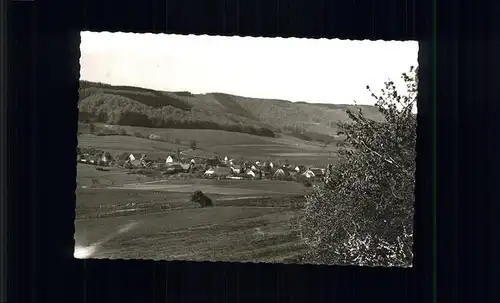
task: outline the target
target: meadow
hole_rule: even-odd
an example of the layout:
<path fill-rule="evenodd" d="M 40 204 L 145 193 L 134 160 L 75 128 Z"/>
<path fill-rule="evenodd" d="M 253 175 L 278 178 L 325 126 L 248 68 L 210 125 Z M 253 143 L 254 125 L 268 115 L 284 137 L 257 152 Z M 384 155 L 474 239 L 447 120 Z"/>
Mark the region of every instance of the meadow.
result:
<path fill-rule="evenodd" d="M 270 180 L 218 180 L 189 177 L 178 180 L 160 174 L 152 175 L 131 174 L 130 170 L 120 167 L 108 167 L 98 171 L 94 165 L 78 164 L 77 171 L 75 238 L 76 246 L 94 246 L 93 258 L 141 258 L 161 260 L 201 260 L 255 262 L 293 262 L 308 250 L 301 239 L 297 220 L 301 217 L 305 194 L 309 189 L 299 182 Z M 335 161 L 335 137 L 328 137 L 335 132 L 326 116 L 321 125 L 314 121 L 319 115 L 338 115 L 331 110 L 318 105 L 310 106 L 279 101 L 272 108 L 280 119 L 272 119 L 257 100 L 249 100 L 218 94 L 189 96 L 182 96 L 164 92 L 141 91 L 137 88 L 114 88 L 93 83 L 83 83 L 80 106 L 86 110 L 80 113 L 78 144 L 79 148 L 92 148 L 111 153 L 111 155 L 132 153 L 137 157 L 145 153 L 149 159 L 163 159 L 180 154 L 186 158 L 196 157 L 199 161 L 204 158 L 225 157 L 239 161 L 271 161 L 275 163 L 323 167 Z M 184 128 L 141 127 L 139 109 L 153 117 L 153 113 L 159 114 L 158 108 L 167 105 L 178 108 L 164 112 L 164 121 L 181 121 Z M 120 123 L 111 124 L 112 115 L 102 121 L 92 114 L 98 104 L 102 111 L 109 111 L 116 105 L 114 101 L 127 102 L 137 113 L 122 112 Z M 251 129 L 242 127 L 240 132 L 223 130 L 237 121 L 256 129 L 267 125 L 275 131 L 274 136 L 251 134 Z M 203 208 L 191 201 L 191 195 L 198 189 L 214 201 L 214 206 Z M 299 132 L 309 130 L 322 131 L 322 138 L 328 138 L 329 144 L 303 139 Z M 192 129 L 195 122 L 213 124 L 214 129 Z M 278 131 L 292 125 L 294 130 L 284 132 Z M 195 118 L 188 118 L 188 109 Z M 212 120 L 220 124 L 218 130 Z M 97 120 L 88 123 L 87 118 Z M 129 121 L 125 117 L 136 117 Z M 283 118 L 291 114 L 290 119 Z"/>
<path fill-rule="evenodd" d="M 209 180 L 203 179 L 186 181 L 166 180 L 130 182 L 119 173 L 110 171 L 106 174 L 100 172 L 92 177 L 115 179 L 115 186 L 95 188 L 76 188 L 77 199 L 75 229 L 75 243 L 80 246 L 96 245 L 94 258 L 137 258 L 161 260 L 192 260 L 278 262 L 292 262 L 308 249 L 300 239 L 296 220 L 301 214 L 301 209 L 306 189 L 299 183 L 282 181 L 246 180 Z M 191 193 L 199 188 L 216 203 L 213 207 L 201 208 L 190 200 Z M 91 169 L 80 168 L 80 180 L 90 177 Z"/>
<path fill-rule="evenodd" d="M 79 147 L 91 147 L 116 153 L 126 152 L 136 154 L 146 153 L 150 159 L 163 158 L 180 151 L 186 156 L 211 158 L 215 156 L 258 161 L 270 160 L 309 165 L 324 166 L 335 161 L 336 147 L 334 143 L 326 145 L 322 143 L 305 141 L 291 136 L 283 135 L 273 138 L 252 135 L 241 133 L 218 130 L 168 129 L 161 129 L 127 126 L 107 126 L 106 128 L 113 131 L 124 130 L 129 136 L 118 135 L 98 136 L 83 132 L 79 137 Z M 156 141 L 145 138 L 151 135 L 155 135 L 161 138 L 161 141 Z M 196 142 L 196 149 L 191 148 L 191 142 Z M 103 124 L 95 124 L 99 127 L 103 127 Z M 138 133 L 142 137 L 137 137 Z"/>

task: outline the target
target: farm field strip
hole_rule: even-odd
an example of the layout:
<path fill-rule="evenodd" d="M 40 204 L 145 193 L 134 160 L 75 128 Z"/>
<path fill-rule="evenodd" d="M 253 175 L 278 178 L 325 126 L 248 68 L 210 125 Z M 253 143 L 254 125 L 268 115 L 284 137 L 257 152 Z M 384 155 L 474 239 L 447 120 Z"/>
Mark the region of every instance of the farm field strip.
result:
<path fill-rule="evenodd" d="M 294 230 L 287 227 L 287 219 L 271 223 L 267 221 L 273 219 L 271 214 L 234 220 L 221 224 L 210 224 L 183 229 L 160 231 L 156 232 L 151 230 L 146 236 L 141 233 L 125 235 L 103 245 L 103 252 L 97 255 L 104 257 L 112 255 L 114 251 L 120 250 L 120 257 L 133 258 L 192 260 L 236 261 L 256 259 L 258 254 L 268 257 L 258 259 L 270 262 L 276 261 L 296 255 L 304 250 Z M 255 232 L 255 226 L 265 227 L 263 236 Z M 147 257 L 143 254 L 148 251 Z M 231 257 L 227 258 L 228 252 Z M 155 247 L 154 251 L 150 250 Z"/>
<path fill-rule="evenodd" d="M 160 215 L 172 212 L 178 212 L 193 209 L 199 209 L 199 206 L 194 204 L 188 205 L 173 206 L 171 205 L 155 205 L 154 207 L 140 206 L 129 208 L 119 208 L 111 210 L 101 209 L 78 209 L 75 221 L 80 221 L 79 222 L 87 220 L 98 219 L 124 217 L 141 215 L 145 217 L 153 215 Z M 235 205 L 223 205 L 217 207 L 245 209 L 268 209 L 285 210 L 290 207 L 285 206 L 259 206 L 245 205 L 241 206 Z"/>
<path fill-rule="evenodd" d="M 222 187 L 218 187 L 209 185 L 187 185 L 183 186 L 177 185 L 140 185 L 138 186 L 109 187 L 109 189 L 117 190 L 126 189 L 149 191 L 153 190 L 155 191 L 178 192 L 184 192 L 191 193 L 197 190 L 200 190 L 206 194 L 234 195 L 247 195 L 270 194 L 279 194 L 279 192 L 271 191 L 244 189 Z"/>

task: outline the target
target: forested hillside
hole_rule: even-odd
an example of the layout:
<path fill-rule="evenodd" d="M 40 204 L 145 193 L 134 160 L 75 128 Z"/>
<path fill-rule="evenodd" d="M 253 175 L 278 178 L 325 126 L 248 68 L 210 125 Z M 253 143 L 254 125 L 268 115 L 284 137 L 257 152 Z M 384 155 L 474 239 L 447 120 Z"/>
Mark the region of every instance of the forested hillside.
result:
<path fill-rule="evenodd" d="M 186 92 L 164 92 L 141 88 L 122 86 L 114 86 L 106 84 L 80 81 L 80 122 L 98 122 L 110 124 L 160 128 L 199 129 L 214 129 L 245 133 L 273 138 L 283 132 L 306 140 L 327 141 L 335 134 L 338 122 L 343 122 L 347 120 L 345 110 L 351 107 L 347 105 L 317 104 L 250 98 L 219 93 L 197 95 Z M 372 106 L 364 106 L 364 110 L 368 116 L 377 118 L 382 116 Z"/>

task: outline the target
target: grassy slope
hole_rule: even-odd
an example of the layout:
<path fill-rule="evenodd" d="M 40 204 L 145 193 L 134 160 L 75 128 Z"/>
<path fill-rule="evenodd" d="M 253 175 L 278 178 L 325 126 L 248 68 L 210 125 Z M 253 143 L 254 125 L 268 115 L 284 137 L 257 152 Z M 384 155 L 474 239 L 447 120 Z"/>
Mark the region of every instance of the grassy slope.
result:
<path fill-rule="evenodd" d="M 120 152 L 130 152 L 136 154 L 146 153 L 150 159 L 164 158 L 171 154 L 176 153 L 177 149 L 184 151 L 184 155 L 189 156 L 212 157 L 216 155 L 223 157 L 227 156 L 236 159 L 243 158 L 247 160 L 263 160 L 267 159 L 275 161 L 279 160 L 283 161 L 288 160 L 291 164 L 318 165 L 322 166 L 332 162 L 329 158 L 331 152 L 336 152 L 335 144 L 325 146 L 319 143 L 308 142 L 289 136 L 282 136 L 278 138 L 271 138 L 239 133 L 215 130 L 166 129 L 120 126 L 120 128 L 131 134 L 138 132 L 145 136 L 154 134 L 170 142 L 161 142 L 130 136 L 96 136 L 83 133 L 79 137 L 79 147 L 91 147 L 113 153 Z M 197 142 L 197 150 L 190 150 L 189 143 L 192 139 Z M 178 139 L 181 144 L 174 143 Z M 110 128 L 118 128 L 114 126 Z"/>
<path fill-rule="evenodd" d="M 181 145 L 165 142 L 161 142 L 130 136 L 96 136 L 84 134 L 78 137 L 80 147 L 91 147 L 100 150 L 110 151 L 112 154 L 117 153 L 133 153 L 139 155 L 142 153 L 146 153 L 151 159 L 159 158 L 163 158 L 167 157 L 167 154 L 174 152 L 179 148 L 181 150 L 187 149 L 186 145 Z"/>
<path fill-rule="evenodd" d="M 301 125 L 304 130 L 324 134 L 332 134 L 336 132 L 335 122 L 347 121 L 346 110 L 353 106 L 338 104 L 316 104 L 301 102 L 292 102 L 281 100 L 272 100 L 251 98 L 219 93 L 195 95 L 184 92 L 162 92 L 141 88 L 117 86 L 81 81 L 81 99 L 85 98 L 94 93 L 103 92 L 129 98 L 141 104 L 157 108 L 168 105 L 179 109 L 201 113 L 199 117 L 210 117 L 217 116 L 220 120 L 246 123 L 258 127 L 267 126 L 276 131 L 280 132 L 285 125 Z M 376 119 L 382 119 L 374 106 L 362 106 L 367 116 Z"/>

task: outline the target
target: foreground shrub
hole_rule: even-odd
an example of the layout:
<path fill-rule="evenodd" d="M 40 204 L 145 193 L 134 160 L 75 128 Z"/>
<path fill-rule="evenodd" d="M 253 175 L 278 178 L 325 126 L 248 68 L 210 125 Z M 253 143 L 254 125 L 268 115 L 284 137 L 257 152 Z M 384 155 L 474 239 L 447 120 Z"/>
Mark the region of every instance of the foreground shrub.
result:
<path fill-rule="evenodd" d="M 213 201 L 202 192 L 203 191 L 198 190 L 194 192 L 191 198 L 191 200 L 192 202 L 200 204 L 201 207 L 209 207 L 213 206 Z"/>
<path fill-rule="evenodd" d="M 356 113 L 348 111 L 350 122 L 339 124 L 339 134 L 346 138 L 340 145 L 340 160 L 335 169 L 329 167 L 322 183 L 314 186 L 313 191 L 306 197 L 305 214 L 300 223 L 302 237 L 311 249 L 311 253 L 302 261 L 314 263 L 339 264 L 355 264 L 373 266 L 411 266 L 412 262 L 415 154 L 416 136 L 416 116 L 412 111 L 417 91 L 416 71 L 412 68 L 409 74 L 402 74 L 407 87 L 407 95 L 400 95 L 392 81 L 386 82 L 381 96 L 372 95 L 376 101 L 376 105 L 384 117 L 384 121 L 375 121 L 366 118 L 361 110 Z"/>

